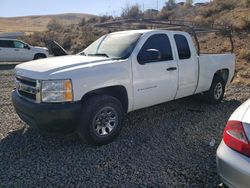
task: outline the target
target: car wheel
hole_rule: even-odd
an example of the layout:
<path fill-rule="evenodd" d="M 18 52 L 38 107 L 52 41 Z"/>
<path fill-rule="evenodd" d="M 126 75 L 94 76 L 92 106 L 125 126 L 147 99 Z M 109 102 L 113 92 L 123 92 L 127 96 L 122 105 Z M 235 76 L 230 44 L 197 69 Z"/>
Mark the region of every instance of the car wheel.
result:
<path fill-rule="evenodd" d="M 122 128 L 122 123 L 124 115 L 124 111 L 122 105 L 119 100 L 111 96 L 102 95 L 100 96 L 95 96 L 89 99 L 83 106 L 77 131 L 79 135 L 82 139 L 86 141 L 90 144 L 97 145 L 103 145 L 108 143 L 114 140 L 119 134 Z"/>
<path fill-rule="evenodd" d="M 34 60 L 46 58 L 46 55 L 42 54 L 37 54 L 34 56 Z"/>
<path fill-rule="evenodd" d="M 205 93 L 206 101 L 213 104 L 220 103 L 223 98 L 225 90 L 225 82 L 223 78 L 219 76 L 216 75 L 213 80 L 212 84 L 208 92 Z"/>

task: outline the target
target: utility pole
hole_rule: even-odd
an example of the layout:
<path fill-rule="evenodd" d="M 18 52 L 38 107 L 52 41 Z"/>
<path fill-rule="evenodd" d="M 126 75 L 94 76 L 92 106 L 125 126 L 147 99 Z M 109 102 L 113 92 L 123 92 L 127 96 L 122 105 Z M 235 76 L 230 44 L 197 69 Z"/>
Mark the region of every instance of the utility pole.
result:
<path fill-rule="evenodd" d="M 157 11 L 158 9 L 158 0 L 157 0 L 156 4 L 157 2 Z"/>

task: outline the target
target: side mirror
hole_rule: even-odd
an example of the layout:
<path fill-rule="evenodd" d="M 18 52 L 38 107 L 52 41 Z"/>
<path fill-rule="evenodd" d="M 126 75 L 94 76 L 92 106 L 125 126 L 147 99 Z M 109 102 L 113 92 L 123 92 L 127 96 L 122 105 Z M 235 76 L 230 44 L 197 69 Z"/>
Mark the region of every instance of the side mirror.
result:
<path fill-rule="evenodd" d="M 160 51 L 156 49 L 147 49 L 147 50 L 141 53 L 141 51 L 138 56 L 138 61 L 140 64 L 144 64 L 146 63 L 160 61 L 162 57 L 162 55 Z"/>
<path fill-rule="evenodd" d="M 26 49 L 30 50 L 31 49 L 29 45 L 25 44 L 24 47 Z"/>

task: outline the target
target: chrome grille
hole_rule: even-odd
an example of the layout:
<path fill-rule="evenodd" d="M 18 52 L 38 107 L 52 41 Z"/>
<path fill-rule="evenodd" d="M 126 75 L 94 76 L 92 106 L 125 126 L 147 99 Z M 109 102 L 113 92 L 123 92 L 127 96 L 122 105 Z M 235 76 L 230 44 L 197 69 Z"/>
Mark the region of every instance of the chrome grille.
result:
<path fill-rule="evenodd" d="M 16 88 L 19 94 L 20 95 L 28 99 L 30 99 L 36 101 L 36 96 L 38 91 L 37 86 L 37 81 L 32 79 L 21 77 L 16 76 Z"/>

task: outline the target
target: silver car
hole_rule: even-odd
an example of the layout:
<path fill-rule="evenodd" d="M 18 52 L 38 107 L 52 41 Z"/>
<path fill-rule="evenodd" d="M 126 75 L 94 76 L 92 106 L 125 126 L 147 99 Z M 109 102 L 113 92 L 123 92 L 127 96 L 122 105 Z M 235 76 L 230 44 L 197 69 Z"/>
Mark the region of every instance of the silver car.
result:
<path fill-rule="evenodd" d="M 229 187 L 246 188 L 250 188 L 250 141 L 249 143 L 250 137 L 250 99 L 236 109 L 234 113 L 233 113 L 228 121 L 223 134 L 223 139 L 217 150 L 216 159 L 217 163 L 218 173 L 223 183 Z"/>

